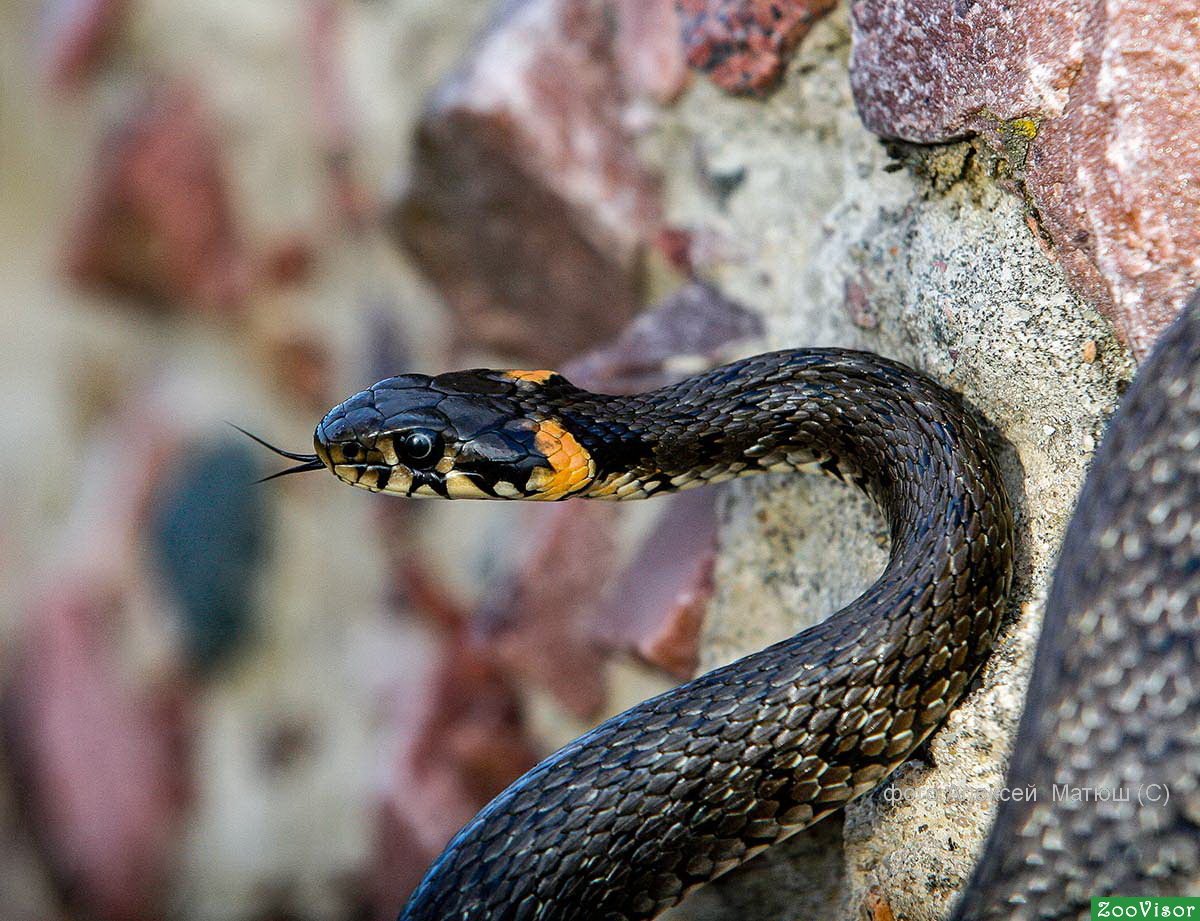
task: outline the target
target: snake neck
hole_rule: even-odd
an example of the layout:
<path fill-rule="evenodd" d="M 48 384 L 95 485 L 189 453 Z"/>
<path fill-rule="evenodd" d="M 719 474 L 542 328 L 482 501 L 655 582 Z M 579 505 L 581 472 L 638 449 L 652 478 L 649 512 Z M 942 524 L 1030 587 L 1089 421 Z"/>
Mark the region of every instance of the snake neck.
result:
<path fill-rule="evenodd" d="M 625 396 L 597 395 L 574 389 L 554 408 L 596 463 L 596 474 L 584 497 L 607 499 L 638 499 L 755 473 L 793 471 L 825 473 L 860 487 L 879 505 L 889 523 L 894 548 L 921 535 L 942 535 L 951 519 L 962 519 L 977 504 L 985 515 L 984 528 L 996 525 L 993 510 L 974 483 L 999 480 L 978 428 L 952 395 L 901 366 L 877 357 L 840 349 L 805 349 L 769 353 L 727 365 L 652 392 Z M 946 519 L 932 522 L 927 513 L 934 507 L 946 510 Z"/>

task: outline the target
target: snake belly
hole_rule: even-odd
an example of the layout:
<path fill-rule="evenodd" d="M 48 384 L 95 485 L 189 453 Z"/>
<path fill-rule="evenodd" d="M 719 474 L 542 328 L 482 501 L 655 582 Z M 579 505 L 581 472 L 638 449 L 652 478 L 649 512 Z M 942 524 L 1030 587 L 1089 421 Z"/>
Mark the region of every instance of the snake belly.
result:
<path fill-rule="evenodd" d="M 989 445 L 959 399 L 916 371 L 867 353 L 830 349 L 780 351 L 742 360 L 645 394 L 618 396 L 589 393 L 551 372 L 481 370 L 390 378 L 336 406 L 316 428 L 316 456 L 294 455 L 303 470 L 325 465 L 346 482 L 375 491 L 454 498 L 640 498 L 756 472 L 817 469 L 858 485 L 878 504 L 889 525 L 892 549 L 883 574 L 859 598 L 816 626 L 629 709 L 553 754 L 496 797 L 447 845 L 401 912 L 403 921 L 619 921 L 652 918 L 700 886 L 875 787 L 925 740 L 960 697 L 988 654 L 1000 622 L 1012 572 L 1013 526 L 1009 501 Z"/>
<path fill-rule="evenodd" d="M 1200 895 L 1200 297 L 1196 297 L 1160 340 L 1116 412 L 1087 477 L 1067 532 L 1047 603 L 1030 686 L 1005 787 L 1023 792 L 1022 799 L 1004 799 L 975 873 L 958 906 L 957 920 L 1088 918 L 1091 897 Z"/>

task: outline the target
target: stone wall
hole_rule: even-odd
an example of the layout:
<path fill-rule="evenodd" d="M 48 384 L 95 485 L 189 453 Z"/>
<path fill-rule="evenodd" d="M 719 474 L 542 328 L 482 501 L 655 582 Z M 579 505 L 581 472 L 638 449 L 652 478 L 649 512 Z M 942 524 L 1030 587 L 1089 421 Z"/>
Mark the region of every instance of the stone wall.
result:
<path fill-rule="evenodd" d="M 641 244 L 643 299 L 678 276 L 699 277 L 763 318 L 766 333 L 738 350 L 805 344 L 865 348 L 902 359 L 962 393 L 993 425 L 1017 508 L 1021 539 L 1011 619 L 978 685 L 923 752 L 879 792 L 698 894 L 675 912 L 679 918 L 837 916 L 939 918 L 962 886 L 987 827 L 1022 698 L 1048 575 L 1083 472 L 1135 363 L 1199 279 L 1193 234 L 1197 153 L 1191 141 L 1195 19 L 1181 7 L 1163 12 L 1162 36 L 1131 38 L 1150 11 L 1090 3 L 1014 5 L 864 2 L 833 10 L 823 3 L 680 3 L 676 14 L 683 41 L 676 48 L 657 31 L 630 34 L 620 3 L 609 45 L 591 31 L 589 81 L 557 87 L 554 104 L 531 115 L 522 92 L 490 94 L 482 106 L 440 96 L 431 123 L 443 129 L 462 108 L 542 137 L 556 124 L 576 124 L 579 98 L 604 99 L 604 117 L 590 124 L 621 157 L 607 169 L 566 146 L 551 160 L 507 139 L 497 149 L 525 166 L 525 188 L 556 197 L 563 209 L 549 222 L 586 230 L 613 219 L 612 202 L 640 202 L 635 211 L 616 211 L 621 244 L 596 244 L 613 257 Z M 702 671 L 815 622 L 860 591 L 884 564 L 887 540 L 869 504 L 846 487 L 780 478 L 736 484 L 723 495 L 714 584 L 699 649 Z M 585 314 L 599 314 L 609 297 L 566 261 L 556 283 L 571 287 Z M 528 2 L 519 15 L 586 24 L 601 5 Z M 650 93 L 619 66 L 630 45 L 658 56 L 660 81 Z M 578 40 L 564 29 L 540 40 L 547 59 Z M 500 21 L 484 46 L 500 46 L 522 33 Z M 679 56 L 712 78 L 687 81 L 678 72 Z M 1146 160 L 1172 150 L 1173 166 L 1153 169 Z M 410 197 L 445 215 L 418 188 Z M 509 72 L 518 85 L 533 83 L 521 69 Z M 625 256 L 612 277 L 630 277 Z M 439 258 L 417 245 L 418 260 Z"/>
<path fill-rule="evenodd" d="M 859 593 L 884 565 L 887 535 L 866 499 L 833 481 L 769 476 L 653 503 L 522 508 L 464 503 L 419 508 L 352 494 L 330 481 L 291 479 L 221 521 L 255 524 L 268 551 L 247 552 L 251 623 L 214 668 L 180 637 L 213 624 L 180 617 L 181 589 L 162 568 L 161 509 L 184 507 L 170 487 L 204 480 L 178 459 L 223 442 L 226 417 L 299 448 L 323 407 L 371 380 L 412 367 L 558 365 L 579 385 L 642 388 L 725 358 L 788 345 L 864 347 L 916 366 L 963 395 L 991 425 L 1018 515 L 1017 579 L 1008 622 L 980 680 L 927 746 L 880 790 L 699 892 L 672 913 L 673 919 L 942 918 L 965 880 L 987 826 L 1021 704 L 1049 572 L 1086 465 L 1139 357 L 1200 280 L 1199 22 L 1187 3 L 756 0 L 521 0 L 187 4 L 177 0 L 62 2 L 0 11 L 0 111 L 6 127 L 0 187 L 0 273 L 10 334 L 4 337 L 3 515 L 0 635 L 8 711 L 59 715 L 55 727 L 104 727 L 85 747 L 33 720 L 5 737 L 0 823 L 22 847 L 0 860 L 0 900 L 51 918 L 64 890 L 100 916 L 226 919 L 388 917 L 456 827 L 537 757 L 622 706 L 811 624 Z M 186 791 L 157 796 L 163 776 L 186 779 Z M 79 808 L 50 809 L 81 788 Z"/>

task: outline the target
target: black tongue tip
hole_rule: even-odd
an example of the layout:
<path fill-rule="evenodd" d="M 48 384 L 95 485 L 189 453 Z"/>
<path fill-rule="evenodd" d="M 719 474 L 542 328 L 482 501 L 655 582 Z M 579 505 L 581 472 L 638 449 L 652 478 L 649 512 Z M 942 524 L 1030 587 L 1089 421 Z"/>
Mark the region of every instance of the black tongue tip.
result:
<path fill-rule="evenodd" d="M 308 471 L 324 469 L 324 464 L 314 456 L 312 460 L 300 464 L 294 467 L 289 468 L 267 476 L 255 481 L 255 485 L 259 484 L 285 476 Z"/>
<path fill-rule="evenodd" d="M 277 447 L 232 422 L 227 420 L 227 424 L 244 435 L 282 457 L 302 462 L 306 464 L 316 463 L 318 468 L 323 466 L 316 454 L 302 454 L 285 450 Z M 288 472 L 299 472 L 300 468 L 290 468 Z"/>

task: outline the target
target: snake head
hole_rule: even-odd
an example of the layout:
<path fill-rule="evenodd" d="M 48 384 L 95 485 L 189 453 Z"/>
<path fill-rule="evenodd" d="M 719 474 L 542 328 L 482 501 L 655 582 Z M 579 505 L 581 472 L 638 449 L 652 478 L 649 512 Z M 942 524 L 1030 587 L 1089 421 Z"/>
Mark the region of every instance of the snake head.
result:
<path fill-rule="evenodd" d="M 551 372 L 471 370 L 435 376 L 408 374 L 383 380 L 334 407 L 315 429 L 314 444 L 318 460 L 344 482 L 376 492 L 450 498 L 502 498 L 557 499 L 585 490 L 596 473 L 590 454 L 550 411 L 553 393 L 574 389 L 563 378 Z"/>

